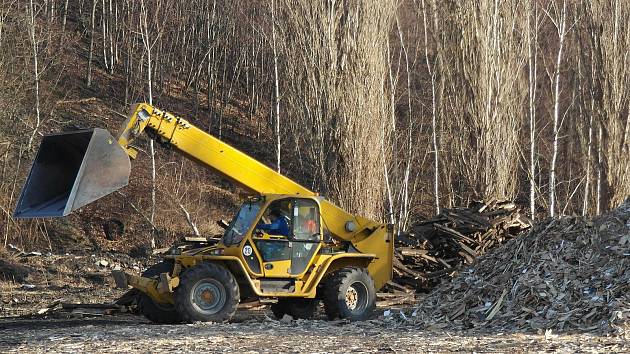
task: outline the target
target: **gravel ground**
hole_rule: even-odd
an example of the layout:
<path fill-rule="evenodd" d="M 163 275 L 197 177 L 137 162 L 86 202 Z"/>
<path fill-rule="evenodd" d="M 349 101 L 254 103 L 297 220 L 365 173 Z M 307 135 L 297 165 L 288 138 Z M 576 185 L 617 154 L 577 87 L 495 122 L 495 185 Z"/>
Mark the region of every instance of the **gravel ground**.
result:
<path fill-rule="evenodd" d="M 630 352 L 629 336 L 611 336 L 591 334 L 522 333 L 511 331 L 461 331 L 434 328 L 426 329 L 410 323 L 418 319 L 412 317 L 413 309 L 403 310 L 407 319 L 402 318 L 400 309 L 377 309 L 377 319 L 358 323 L 319 320 L 305 321 L 273 321 L 267 309 L 240 309 L 232 322 L 227 324 L 159 325 L 148 323 L 143 317 L 120 313 L 109 315 L 65 312 L 57 306 L 42 315 L 33 315 L 55 302 L 90 303 L 107 303 L 119 297 L 125 291 L 113 289 L 109 275 L 112 266 L 120 265 L 128 268 L 135 265 L 134 261 L 107 256 L 64 257 L 53 256 L 21 258 L 19 263 L 31 268 L 29 278 L 24 282 L 0 281 L 0 353 L 68 353 L 101 352 L 114 353 L 159 352 L 164 353 L 179 352 L 282 353 L 312 353 L 385 352 L 420 353 L 431 352 L 490 352 L 495 353 L 560 352 L 573 353 L 578 352 L 619 353 Z M 95 263 L 107 259 L 107 267 Z"/>
<path fill-rule="evenodd" d="M 542 334 L 427 331 L 392 320 L 388 321 L 376 320 L 359 323 L 349 323 L 341 321 L 274 321 L 264 314 L 251 315 L 235 323 L 221 324 L 198 323 L 190 325 L 156 325 L 148 323 L 140 317 L 129 315 L 105 316 L 98 318 L 74 319 L 0 319 L 0 353 L 33 353 L 104 352 L 119 353 L 142 352 L 192 352 L 285 353 L 410 352 L 509 352 L 513 353 L 534 352 L 577 352 L 620 353 L 630 351 L 627 336 L 601 336 L 586 334 Z"/>

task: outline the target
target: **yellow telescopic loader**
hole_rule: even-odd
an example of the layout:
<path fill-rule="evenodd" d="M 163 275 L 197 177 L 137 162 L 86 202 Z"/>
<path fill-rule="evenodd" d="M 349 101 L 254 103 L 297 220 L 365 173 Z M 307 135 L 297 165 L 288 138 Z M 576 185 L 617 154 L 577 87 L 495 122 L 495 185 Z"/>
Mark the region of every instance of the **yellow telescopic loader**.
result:
<path fill-rule="evenodd" d="M 83 130 L 44 136 L 14 212 L 14 218 L 60 217 L 127 185 L 131 169 L 130 158 L 135 158 L 138 152 L 132 146 L 133 141 L 143 133 L 241 186 L 252 194 L 244 202 L 225 230 L 220 242 L 173 252 L 139 276 L 121 271 L 112 273 L 118 287 L 138 289 L 141 293 L 138 304 L 141 312 L 150 320 L 160 323 L 207 321 L 226 322 L 233 316 L 241 299 L 254 298 L 271 303 L 274 315 L 281 317 L 287 314 L 295 318 L 311 318 L 322 300 L 328 318 L 367 319 L 375 306 L 376 291 L 391 279 L 394 242 L 392 232 L 388 225 L 350 214 L 313 192 L 181 118 L 146 104 L 135 104 L 116 139 L 105 129 Z M 272 220 L 285 228 L 284 233 L 274 229 Z"/>

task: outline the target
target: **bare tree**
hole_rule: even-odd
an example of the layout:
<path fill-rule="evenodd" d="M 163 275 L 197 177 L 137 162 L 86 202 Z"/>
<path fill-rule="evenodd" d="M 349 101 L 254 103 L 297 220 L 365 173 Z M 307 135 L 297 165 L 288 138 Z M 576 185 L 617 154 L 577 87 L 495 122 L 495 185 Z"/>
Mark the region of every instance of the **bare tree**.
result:
<path fill-rule="evenodd" d="M 603 129 L 600 123 L 598 130 L 598 140 L 597 153 L 598 157 L 597 162 L 596 187 L 596 215 L 599 215 L 602 211 L 601 203 L 602 201 L 602 192 L 604 160 L 603 151 Z"/>
<path fill-rule="evenodd" d="M 0 9 L 0 46 L 2 45 L 3 35 L 4 23 L 7 17 L 10 13 L 10 9 L 11 9 L 14 2 L 5 5 L 4 1 L 1 6 Z"/>
<path fill-rule="evenodd" d="M 115 59 L 114 54 L 114 35 L 116 23 L 114 19 L 112 0 L 109 0 L 108 12 L 107 16 L 108 20 L 107 22 L 108 28 L 109 54 L 110 74 L 114 74 L 114 63 Z"/>
<path fill-rule="evenodd" d="M 278 8 L 283 10 L 283 28 L 279 30 L 286 64 L 283 94 L 286 109 L 293 118 L 292 133 L 299 135 L 314 173 L 313 178 L 321 188 L 322 192 L 348 210 L 376 218 L 382 218 L 384 189 L 382 144 L 385 140 L 383 128 L 390 114 L 385 85 L 387 58 L 386 36 L 393 20 L 394 8 L 392 3 L 373 0 L 355 3 L 350 1 L 326 3 L 303 0 L 284 0 Z"/>
<path fill-rule="evenodd" d="M 440 7 L 441 29 L 438 33 L 445 46 L 444 64 L 439 71 L 446 81 L 444 129 L 443 134 L 449 141 L 442 144 L 449 158 L 443 165 L 453 201 L 466 203 L 472 198 L 512 198 L 516 195 L 519 177 L 518 173 L 519 135 L 523 105 L 526 99 L 525 79 L 521 74 L 527 60 L 525 42 L 520 34 L 525 31 L 521 15 L 524 10 L 522 1 L 451 1 Z"/>
<path fill-rule="evenodd" d="M 92 67 L 94 47 L 95 25 L 95 21 L 96 7 L 99 0 L 93 0 L 92 6 L 91 23 L 90 43 L 89 50 L 88 58 L 87 81 L 87 86 L 90 87 L 92 83 Z"/>
<path fill-rule="evenodd" d="M 101 26 L 102 34 L 101 32 L 102 46 L 102 56 L 105 69 L 109 68 L 110 63 L 108 62 L 107 47 L 107 35 L 106 31 L 107 25 L 106 8 L 107 8 L 106 4 L 106 0 L 102 0 L 101 7 Z"/>
<path fill-rule="evenodd" d="M 62 36 L 63 34 L 64 36 L 66 27 L 68 10 L 68 4 L 69 0 L 64 0 L 63 20 L 62 23 Z"/>
<path fill-rule="evenodd" d="M 556 201 L 556 163 L 558 154 L 559 134 L 561 126 L 560 108 L 561 102 L 560 97 L 561 91 L 560 87 L 561 75 L 561 66 L 563 58 L 563 50 L 565 45 L 565 41 L 567 33 L 567 5 L 566 0 L 562 0 L 562 9 L 558 9 L 557 4 L 553 2 L 552 10 L 553 14 L 545 10 L 545 12 L 553 24 L 557 32 L 558 38 L 558 48 L 553 76 L 553 130 L 552 155 L 550 165 L 549 190 L 549 213 L 551 217 L 555 217 Z"/>
<path fill-rule="evenodd" d="M 281 147 L 280 124 L 280 97 L 279 88 L 278 65 L 278 58 L 276 41 L 275 6 L 275 1 L 271 0 L 272 43 L 274 67 L 274 104 L 273 102 L 275 117 L 275 124 L 276 146 L 276 167 L 278 172 L 280 172 L 281 164 Z"/>
<path fill-rule="evenodd" d="M 612 1 L 594 1 L 586 4 L 588 17 L 591 21 L 590 32 L 594 44 L 595 67 L 594 72 L 598 74 L 597 80 L 601 83 L 601 110 L 598 138 L 598 179 L 597 194 L 598 204 L 602 194 L 602 185 L 604 180 L 608 189 L 609 198 L 606 207 L 613 208 L 620 204 L 630 193 L 630 125 L 630 94 L 628 90 L 630 83 L 630 58 L 626 49 L 630 46 L 630 9 L 624 1 L 620 0 Z M 605 166 L 605 179 L 601 175 L 601 166 Z M 598 205 L 597 212 L 602 211 Z"/>
<path fill-rule="evenodd" d="M 36 122 L 28 142 L 27 149 L 30 149 L 33 141 L 39 128 L 41 123 L 40 110 L 40 75 L 38 63 L 38 44 L 36 38 L 36 32 L 35 11 L 33 3 L 33 0 L 30 0 L 28 10 L 30 21 L 29 32 L 31 41 L 33 60 L 35 95 L 35 100 Z"/>
<path fill-rule="evenodd" d="M 527 1 L 527 24 L 526 35 L 528 58 L 528 87 L 529 99 L 528 103 L 529 113 L 529 147 L 530 151 L 529 162 L 529 179 L 530 189 L 529 193 L 530 209 L 530 214 L 533 221 L 535 219 L 536 211 L 536 167 L 537 163 L 536 154 L 536 111 L 537 97 L 538 75 L 538 42 L 539 24 L 540 20 L 539 15 L 538 3 Z"/>
<path fill-rule="evenodd" d="M 214 82 L 214 65 L 216 65 L 215 58 L 216 48 L 215 43 L 216 37 L 215 28 L 216 0 L 212 0 L 212 6 L 210 6 L 210 0 L 207 1 L 206 22 L 206 30 L 208 51 L 207 68 L 207 97 L 208 109 L 210 109 L 212 103 L 214 88 L 212 83 Z"/>
<path fill-rule="evenodd" d="M 580 129 L 580 142 L 582 147 L 582 151 L 586 151 L 584 179 L 582 210 L 582 215 L 586 216 L 589 212 L 591 204 L 592 194 L 591 196 L 593 167 L 594 164 L 593 151 L 595 140 L 596 108 L 595 77 L 594 63 L 587 54 L 591 50 L 588 44 L 588 36 L 580 35 L 587 32 L 588 25 L 580 27 L 580 32 L 577 37 L 579 46 L 577 61 L 577 82 L 580 99 L 578 103 L 579 119 L 578 125 Z M 576 14 L 576 16 L 584 16 L 581 8 Z M 587 134 L 583 134 L 584 124 L 586 125 Z"/>
<path fill-rule="evenodd" d="M 438 134 L 437 107 L 437 92 L 436 73 L 431 63 L 429 53 L 429 44 L 428 40 L 429 32 L 429 28 L 427 24 L 427 10 L 425 4 L 425 0 L 421 0 L 422 11 L 424 31 L 424 39 L 425 59 L 427 70 L 431 80 L 431 124 L 432 130 L 431 137 L 433 149 L 434 163 L 434 169 L 433 188 L 435 203 L 435 208 L 436 214 L 440 214 L 439 175 L 440 177 L 439 158 Z M 433 31 L 438 31 L 437 12 L 434 10 L 434 24 Z"/>
<path fill-rule="evenodd" d="M 153 79 L 152 56 L 152 48 L 158 40 L 159 36 L 152 37 L 152 33 L 150 33 L 148 21 L 148 11 L 146 6 L 144 0 L 141 0 L 140 25 L 140 30 L 146 56 L 147 60 L 147 74 L 148 96 L 149 104 L 153 105 Z M 151 192 L 151 202 L 150 221 L 154 225 L 156 200 L 156 171 L 155 154 L 154 141 L 151 139 L 149 143 L 150 145 L 149 153 L 151 158 L 151 179 L 152 183 Z M 152 249 L 156 246 L 154 233 L 153 232 L 150 240 Z M 156 4 L 155 6 L 160 6 Z"/>

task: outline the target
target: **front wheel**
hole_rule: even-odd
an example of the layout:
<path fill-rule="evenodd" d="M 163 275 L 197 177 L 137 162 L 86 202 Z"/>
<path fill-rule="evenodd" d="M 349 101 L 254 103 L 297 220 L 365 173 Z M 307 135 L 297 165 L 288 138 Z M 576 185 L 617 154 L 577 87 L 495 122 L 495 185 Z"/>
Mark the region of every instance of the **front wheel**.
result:
<path fill-rule="evenodd" d="M 191 323 L 196 321 L 207 322 L 224 322 L 229 320 L 235 313 L 240 299 L 240 295 L 238 285 L 232 274 L 224 267 L 220 265 L 211 263 L 202 263 L 183 272 L 180 277 L 180 283 L 175 292 L 175 308 L 185 322 Z"/>
<path fill-rule="evenodd" d="M 376 297 L 376 292 L 373 280 L 365 268 L 359 268 L 350 267 L 348 268 L 343 268 L 329 275 L 325 284 L 324 293 L 324 307 L 327 317 L 331 320 L 338 318 L 354 321 L 360 321 L 369 319 L 375 307 Z"/>
<path fill-rule="evenodd" d="M 181 322 L 182 320 L 172 304 L 163 304 L 155 302 L 149 295 L 139 292 L 138 303 L 139 312 L 143 314 L 145 317 L 153 322 L 161 324 L 173 324 Z M 142 277 L 153 278 L 158 278 L 161 273 L 170 273 L 173 268 L 173 264 L 169 262 L 162 262 L 152 266 L 142 273 Z"/>

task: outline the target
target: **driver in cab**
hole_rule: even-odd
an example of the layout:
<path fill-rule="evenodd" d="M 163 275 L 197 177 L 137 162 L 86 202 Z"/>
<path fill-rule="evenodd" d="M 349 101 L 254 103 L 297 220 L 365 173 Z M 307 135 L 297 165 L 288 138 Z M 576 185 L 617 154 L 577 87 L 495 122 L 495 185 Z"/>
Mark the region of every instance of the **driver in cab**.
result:
<path fill-rule="evenodd" d="M 289 226 L 286 218 L 282 215 L 281 211 L 277 209 L 270 210 L 269 216 L 271 223 L 267 224 L 258 224 L 257 229 L 264 231 L 270 235 L 275 235 L 288 237 L 289 233 Z"/>

